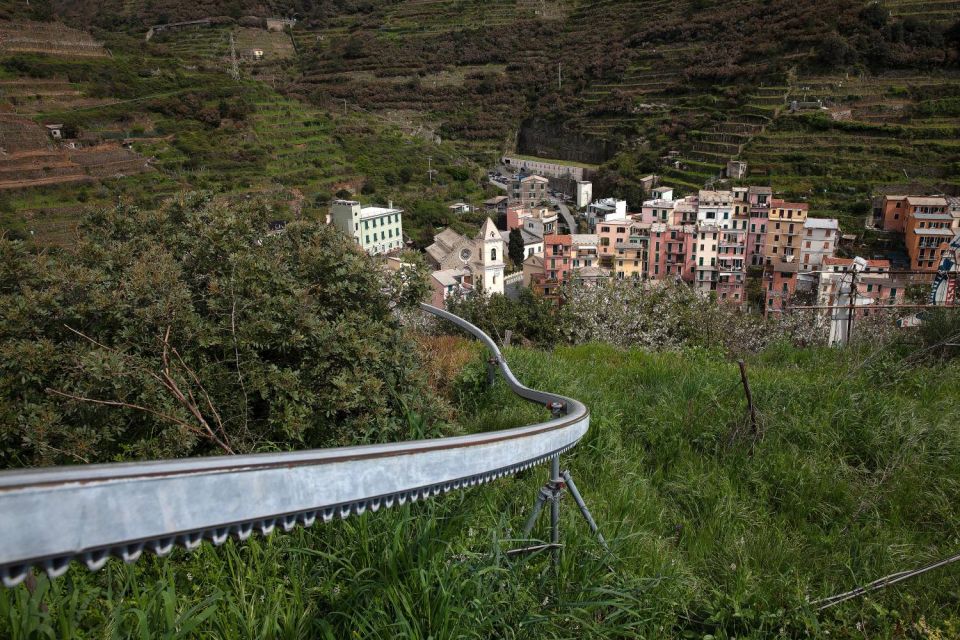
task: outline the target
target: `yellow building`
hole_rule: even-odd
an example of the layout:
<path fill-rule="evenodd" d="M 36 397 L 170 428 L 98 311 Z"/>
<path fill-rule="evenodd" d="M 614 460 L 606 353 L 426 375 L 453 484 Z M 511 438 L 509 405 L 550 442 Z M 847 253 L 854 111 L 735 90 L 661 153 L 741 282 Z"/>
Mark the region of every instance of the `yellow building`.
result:
<path fill-rule="evenodd" d="M 614 264 L 616 277 L 620 279 L 648 279 L 647 266 L 649 237 L 632 237 L 628 240 L 615 243 L 615 260 Z"/>
<path fill-rule="evenodd" d="M 805 203 L 794 203 L 773 199 L 769 211 L 764 249 L 764 262 L 768 265 L 774 265 L 781 262 L 799 262 L 805 223 L 808 215 L 809 205 Z"/>

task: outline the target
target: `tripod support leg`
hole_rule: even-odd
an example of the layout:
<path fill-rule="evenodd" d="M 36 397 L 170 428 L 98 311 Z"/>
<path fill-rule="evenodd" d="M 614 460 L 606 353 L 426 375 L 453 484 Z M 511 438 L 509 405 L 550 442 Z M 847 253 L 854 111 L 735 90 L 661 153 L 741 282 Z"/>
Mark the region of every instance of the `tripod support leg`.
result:
<path fill-rule="evenodd" d="M 539 491 L 531 513 L 523 528 L 523 533 L 525 537 L 529 535 L 533 528 L 541 512 L 546 501 L 552 499 L 552 495 L 547 487 L 542 487 Z"/>
<path fill-rule="evenodd" d="M 610 550 L 604 538 L 576 486 L 568 470 L 562 471 L 562 477 L 581 513 L 592 531 L 596 536 L 601 546 L 609 553 Z"/>

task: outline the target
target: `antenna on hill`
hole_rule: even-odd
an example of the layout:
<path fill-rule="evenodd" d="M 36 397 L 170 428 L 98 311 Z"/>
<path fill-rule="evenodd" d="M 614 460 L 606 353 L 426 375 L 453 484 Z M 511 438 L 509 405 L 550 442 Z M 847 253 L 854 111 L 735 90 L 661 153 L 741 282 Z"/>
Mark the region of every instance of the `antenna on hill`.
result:
<path fill-rule="evenodd" d="M 436 174 L 436 170 L 432 170 L 432 156 L 428 156 L 428 174 L 429 182 L 432 186 L 432 177 L 435 172 Z"/>
<path fill-rule="evenodd" d="M 558 62 L 558 89 L 562 88 L 562 84 L 561 65 L 562 63 Z"/>

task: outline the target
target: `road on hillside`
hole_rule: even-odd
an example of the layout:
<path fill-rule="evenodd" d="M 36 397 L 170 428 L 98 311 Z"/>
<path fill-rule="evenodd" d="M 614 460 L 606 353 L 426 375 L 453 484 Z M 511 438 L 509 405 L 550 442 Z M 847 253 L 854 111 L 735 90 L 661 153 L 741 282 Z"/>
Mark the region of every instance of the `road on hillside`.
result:
<path fill-rule="evenodd" d="M 564 219 L 568 227 L 569 233 L 577 233 L 577 224 L 567 205 L 563 201 L 551 197 L 550 202 L 559 206 L 559 213 Z"/>

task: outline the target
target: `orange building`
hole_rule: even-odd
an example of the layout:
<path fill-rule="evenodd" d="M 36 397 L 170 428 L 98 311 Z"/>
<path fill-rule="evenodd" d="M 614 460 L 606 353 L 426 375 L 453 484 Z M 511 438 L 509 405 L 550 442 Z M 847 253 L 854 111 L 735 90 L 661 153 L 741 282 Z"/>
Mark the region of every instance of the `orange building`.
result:
<path fill-rule="evenodd" d="M 626 242 L 633 236 L 644 236 L 649 234 L 650 224 L 627 219 L 626 220 L 604 221 L 598 222 L 596 226 L 596 233 L 599 239 L 598 251 L 603 264 L 609 267 L 614 266 L 614 257 L 616 253 L 616 246 L 620 243 Z"/>
<path fill-rule="evenodd" d="M 903 233 L 904 229 L 904 223 L 906 216 L 906 202 L 907 196 L 903 195 L 888 195 L 883 197 L 880 214 L 881 216 L 881 223 L 883 230 L 894 232 Z"/>
<path fill-rule="evenodd" d="M 616 245 L 615 272 L 617 279 L 631 279 L 644 280 L 648 278 L 647 268 L 648 250 L 650 238 L 637 236 L 622 241 L 618 241 Z"/>
<path fill-rule="evenodd" d="M 935 213 L 910 213 L 905 223 L 904 239 L 909 257 L 911 270 L 932 273 L 936 271 L 945 252 L 955 233 L 951 227 L 952 217 L 946 210 Z"/>

